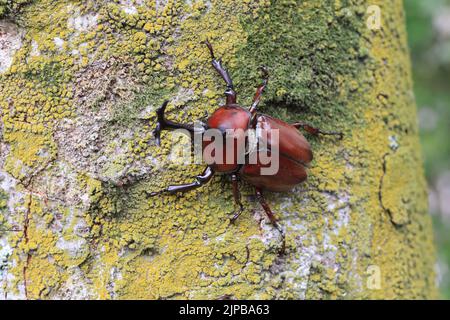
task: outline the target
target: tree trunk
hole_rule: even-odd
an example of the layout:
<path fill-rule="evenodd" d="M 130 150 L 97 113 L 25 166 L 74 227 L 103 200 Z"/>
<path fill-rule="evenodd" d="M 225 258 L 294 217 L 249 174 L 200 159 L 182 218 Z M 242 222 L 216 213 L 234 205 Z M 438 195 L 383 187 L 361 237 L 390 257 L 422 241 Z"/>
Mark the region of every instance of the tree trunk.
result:
<path fill-rule="evenodd" d="M 305 299 L 340 298 L 436 298 L 432 234 L 418 136 L 402 1 L 234 1 L 230 0 L 194 1 L 159 0 L 137 1 L 34 1 L 0 1 L 0 119 L 0 293 L 3 298 L 53 299 L 62 298 L 119 299 L 216 298 Z M 148 193 L 174 183 L 187 182 L 204 169 L 202 165 L 174 163 L 170 150 L 170 135 L 162 134 L 162 147 L 156 146 L 152 133 L 155 126 L 154 110 L 166 99 L 171 101 L 166 115 L 171 119 L 192 123 L 224 103 L 222 82 L 211 67 L 209 53 L 201 41 L 209 39 L 233 77 L 240 104 L 249 106 L 259 81 L 258 66 L 267 65 L 271 76 L 260 110 L 289 122 L 306 121 L 325 130 L 344 131 L 342 142 L 330 137 L 315 138 L 306 134 L 315 153 L 307 181 L 289 193 L 267 193 L 268 200 L 286 234 L 286 251 L 280 255 L 280 233 L 269 223 L 250 186 L 243 184 L 244 212 L 233 226 L 228 219 L 234 207 L 230 180 L 217 175 L 208 185 L 184 195 L 149 198 Z M 376 9 L 380 7 L 381 25 L 378 29 Z"/>

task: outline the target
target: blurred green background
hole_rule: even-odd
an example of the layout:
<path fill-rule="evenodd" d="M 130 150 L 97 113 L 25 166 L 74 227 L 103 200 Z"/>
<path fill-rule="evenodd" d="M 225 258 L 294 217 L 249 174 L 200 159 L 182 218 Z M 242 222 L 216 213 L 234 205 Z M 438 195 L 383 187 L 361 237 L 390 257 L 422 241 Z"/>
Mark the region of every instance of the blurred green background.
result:
<path fill-rule="evenodd" d="M 421 133 L 422 149 L 429 188 L 430 210 L 433 217 L 436 243 L 438 251 L 438 279 L 443 299 L 450 299 L 450 155 L 450 0 L 404 0 L 406 12 L 408 34 L 413 66 L 414 87 L 419 111 L 419 121 Z"/>

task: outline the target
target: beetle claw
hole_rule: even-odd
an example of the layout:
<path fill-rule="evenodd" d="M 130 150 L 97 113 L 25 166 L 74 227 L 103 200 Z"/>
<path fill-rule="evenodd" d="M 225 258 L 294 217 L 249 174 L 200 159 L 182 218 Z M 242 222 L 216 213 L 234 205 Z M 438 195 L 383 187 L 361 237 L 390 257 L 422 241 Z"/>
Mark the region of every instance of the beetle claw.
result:
<path fill-rule="evenodd" d="M 229 220 L 230 220 L 230 224 L 235 224 L 236 221 L 239 216 L 239 215 L 235 213 Z"/>
<path fill-rule="evenodd" d="M 239 210 L 236 211 L 232 213 L 233 215 L 230 219 L 230 223 L 233 224 L 240 216 L 244 210 L 244 207 L 240 201 L 241 200 L 238 200 Z"/>
<path fill-rule="evenodd" d="M 238 211 L 230 213 L 234 215 L 230 218 L 230 223 L 233 224 L 234 224 L 237 219 L 239 218 L 242 213 L 243 209 L 243 207 L 244 206 L 240 205 L 240 209 Z"/>
<path fill-rule="evenodd" d="M 269 78 L 269 73 L 268 68 L 264 65 L 262 65 L 258 67 L 258 71 L 259 69 L 262 73 L 262 77 L 265 81 L 266 80 Z"/>
<path fill-rule="evenodd" d="M 324 135 L 331 135 L 338 136 L 338 140 L 343 140 L 344 136 L 345 135 L 341 132 L 318 132 Z"/>
<path fill-rule="evenodd" d="M 147 192 L 147 196 L 149 197 L 153 197 L 158 195 L 162 193 L 160 192 Z"/>
<path fill-rule="evenodd" d="M 283 228 L 279 225 L 277 221 L 275 220 L 276 221 L 272 221 L 272 224 L 277 230 L 280 234 L 280 235 L 282 242 L 281 247 L 278 253 L 282 255 L 285 254 L 286 250 L 286 243 L 285 234 Z"/>

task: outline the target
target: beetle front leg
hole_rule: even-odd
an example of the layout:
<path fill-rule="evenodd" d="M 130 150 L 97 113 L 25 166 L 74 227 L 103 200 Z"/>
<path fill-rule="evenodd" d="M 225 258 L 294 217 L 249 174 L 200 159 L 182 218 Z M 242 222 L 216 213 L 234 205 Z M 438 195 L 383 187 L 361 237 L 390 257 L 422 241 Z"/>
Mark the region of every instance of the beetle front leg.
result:
<path fill-rule="evenodd" d="M 179 192 L 186 192 L 195 189 L 204 185 L 208 183 L 214 175 L 214 170 L 210 167 L 208 166 L 203 172 L 202 174 L 196 176 L 194 182 L 185 184 L 177 185 L 171 185 L 164 189 L 156 192 L 147 193 L 149 197 L 153 197 L 164 193 L 175 194 Z"/>
<path fill-rule="evenodd" d="M 227 101 L 227 104 L 232 104 L 236 103 L 237 97 L 231 77 L 228 71 L 223 67 L 221 59 L 217 60 L 215 57 L 214 52 L 212 46 L 209 42 L 208 40 L 205 41 L 201 43 L 203 43 L 208 47 L 212 60 L 212 64 L 216 71 L 218 72 L 225 82 L 227 87 L 225 93 Z"/>
<path fill-rule="evenodd" d="M 182 129 L 186 130 L 190 132 L 191 136 L 197 133 L 202 133 L 199 131 L 204 131 L 204 127 L 202 128 L 198 128 L 192 125 L 188 124 L 176 123 L 172 121 L 165 118 L 165 111 L 169 101 L 165 101 L 161 107 L 156 110 L 157 119 L 157 123 L 156 128 L 153 133 L 156 139 L 156 142 L 159 147 L 160 143 L 160 137 L 161 131 L 166 130 L 171 130 Z"/>
<path fill-rule="evenodd" d="M 279 225 L 275 216 L 266 201 L 264 197 L 260 188 L 255 188 L 256 196 L 258 200 L 263 208 L 271 223 L 276 229 L 280 232 L 282 240 L 282 247 L 281 252 L 284 253 L 285 249 L 285 235 L 283 230 L 280 225 Z"/>
<path fill-rule="evenodd" d="M 342 140 L 343 138 L 343 134 L 342 132 L 338 132 L 330 131 L 332 132 L 324 131 L 320 130 L 322 129 L 316 128 L 303 122 L 299 122 L 292 124 L 292 125 L 298 129 L 302 128 L 303 129 L 307 132 L 315 136 L 318 136 L 319 134 L 324 135 L 334 135 L 339 136 L 339 139 Z"/>
<path fill-rule="evenodd" d="M 263 82 L 257 89 L 256 93 L 254 97 L 253 103 L 250 109 L 249 110 L 252 115 L 255 114 L 261 99 L 262 95 L 268 83 L 269 75 L 267 68 L 265 66 L 261 66 L 260 69 L 262 72 L 262 76 Z"/>
<path fill-rule="evenodd" d="M 234 201 L 239 207 L 238 211 L 234 213 L 233 217 L 230 219 L 233 224 L 241 214 L 244 208 L 242 203 L 241 202 L 241 195 L 239 189 L 239 187 L 238 178 L 236 174 L 232 174 L 232 184 Z"/>

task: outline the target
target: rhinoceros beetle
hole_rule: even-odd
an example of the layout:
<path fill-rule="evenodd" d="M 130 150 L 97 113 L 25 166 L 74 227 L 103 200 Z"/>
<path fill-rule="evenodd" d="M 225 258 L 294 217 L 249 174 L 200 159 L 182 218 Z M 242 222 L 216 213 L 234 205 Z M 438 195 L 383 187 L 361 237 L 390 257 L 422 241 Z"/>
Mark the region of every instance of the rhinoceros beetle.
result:
<path fill-rule="evenodd" d="M 201 174 L 195 177 L 195 181 L 186 184 L 169 186 L 161 191 L 148 193 L 151 197 L 164 193 L 174 194 L 180 192 L 185 192 L 199 187 L 209 182 L 215 173 L 230 175 L 231 179 L 234 201 L 239 208 L 231 218 L 232 223 L 236 220 L 243 210 L 239 188 L 239 179 L 244 180 L 255 188 L 256 197 L 262 206 L 270 221 L 280 232 L 284 238 L 283 232 L 277 222 L 274 214 L 263 196 L 263 191 L 284 192 L 291 190 L 297 185 L 307 179 L 306 168 L 313 158 L 312 150 L 309 143 L 299 130 L 300 128 L 313 135 L 337 135 L 342 139 L 343 135 L 339 132 L 326 132 L 303 122 L 299 122 L 291 124 L 258 112 L 257 111 L 263 92 L 267 86 L 269 77 L 267 67 L 261 67 L 263 83 L 258 86 L 250 109 L 246 109 L 237 104 L 237 97 L 230 74 L 223 66 L 221 59 L 216 60 L 212 45 L 207 41 L 203 42 L 209 50 L 212 60 L 212 65 L 226 83 L 226 89 L 225 93 L 226 101 L 225 105 L 218 108 L 207 120 L 203 125 L 203 129 L 217 129 L 224 133 L 228 130 L 241 129 L 245 130 L 263 128 L 267 131 L 278 129 L 279 141 L 268 141 L 270 146 L 277 145 L 279 152 L 279 168 L 277 173 L 273 175 L 261 175 L 260 170 L 263 166 L 260 162 L 252 163 L 237 163 L 234 157 L 232 161 L 209 164 Z M 162 130 L 170 130 L 181 129 L 188 130 L 192 136 L 198 132 L 193 125 L 174 122 L 165 118 L 165 110 L 169 101 L 165 101 L 161 107 L 156 111 L 157 123 L 154 133 L 158 145 L 160 145 L 160 134 Z M 203 147 L 207 147 L 208 143 L 203 143 Z"/>

